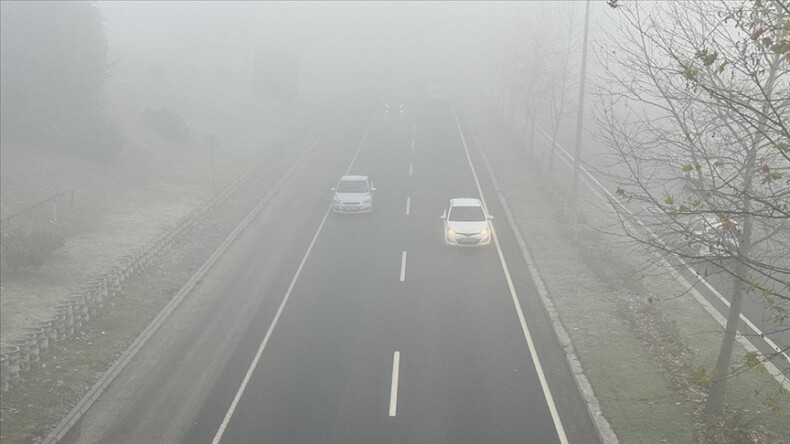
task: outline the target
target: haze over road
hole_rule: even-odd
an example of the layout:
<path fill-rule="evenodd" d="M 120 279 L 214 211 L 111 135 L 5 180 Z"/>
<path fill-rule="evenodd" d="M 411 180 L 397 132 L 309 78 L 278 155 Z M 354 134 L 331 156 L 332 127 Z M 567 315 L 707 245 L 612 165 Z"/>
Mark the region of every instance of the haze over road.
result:
<path fill-rule="evenodd" d="M 147 378 L 149 388 L 135 395 L 121 376 L 71 438 L 76 442 L 144 442 L 164 436 L 180 442 L 466 442 L 562 442 L 599 442 L 548 321 L 543 316 L 510 227 L 494 196 L 486 200 L 502 250 L 502 262 L 495 244 L 481 248 L 452 248 L 443 244 L 440 216 L 450 197 L 478 197 L 478 190 L 462 139 L 463 117 L 457 121 L 449 101 L 427 102 L 401 118 L 372 117 L 370 106 L 336 122 L 274 203 L 253 223 L 219 268 L 233 270 L 212 276 L 199 292 L 219 292 L 201 313 L 223 304 L 217 321 L 184 321 L 177 334 L 198 336 L 198 341 L 176 340 L 149 347 L 172 358 L 155 360 L 136 377 Z M 370 175 L 376 187 L 373 214 L 340 215 L 328 212 L 330 186 L 345 172 Z M 543 386 L 513 302 L 519 300 L 548 384 Z M 481 167 L 477 167 L 484 200 L 491 186 Z M 197 395 L 184 396 L 181 386 L 189 384 Z M 472 162 L 479 162 L 476 149 L 468 147 Z M 236 339 L 211 339 L 213 335 L 226 337 L 238 331 Z M 102 411 L 113 411 L 115 422 L 103 417 Z M 325 171 L 309 171 L 320 163 Z"/>

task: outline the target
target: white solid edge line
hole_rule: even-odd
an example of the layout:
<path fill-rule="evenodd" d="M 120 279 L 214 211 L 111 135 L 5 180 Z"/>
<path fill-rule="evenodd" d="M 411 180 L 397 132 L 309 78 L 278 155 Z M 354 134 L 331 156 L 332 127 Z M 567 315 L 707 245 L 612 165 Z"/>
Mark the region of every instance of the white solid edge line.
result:
<path fill-rule="evenodd" d="M 608 202 L 599 191 L 595 189 L 596 186 L 628 213 L 638 224 L 648 232 L 650 236 L 660 241 L 657 236 L 640 220 L 582 165 L 581 170 L 584 174 L 587 187 L 603 201 Z M 738 317 L 769 347 L 789 361 L 790 356 L 749 319 L 742 311 Z M 702 276 L 680 257 L 676 257 L 682 267 L 688 271 L 708 288 L 715 297 L 729 309 L 731 305 L 723 295 Z M 766 362 L 765 366 L 768 371 L 786 390 L 790 390 L 790 378 L 786 377 L 772 362 Z M 678 273 L 674 275 L 679 281 L 698 293 L 695 298 L 698 302 L 703 303 L 703 308 L 711 314 L 711 309 L 721 314 L 690 283 Z M 759 351 L 751 341 L 738 330 L 737 335 L 741 344 L 750 351 Z M 574 157 L 563 147 L 558 142 L 557 146 L 564 155 L 574 162 Z M 550 142 L 550 135 L 540 126 L 536 125 L 544 139 Z M 677 270 L 677 267 L 671 264 L 664 258 L 659 259 L 668 269 Z M 722 316 L 711 316 L 720 323 L 722 327 L 726 327 L 726 319 Z M 560 157 L 569 168 L 573 168 L 569 161 Z"/>
<path fill-rule="evenodd" d="M 410 163 L 409 168 L 409 176 L 412 176 L 413 174 L 413 165 L 414 164 Z"/>
<path fill-rule="evenodd" d="M 399 379 L 399 374 L 400 352 L 396 350 L 393 355 L 393 359 L 392 374 L 390 394 L 389 413 L 389 417 L 395 417 L 397 410 L 397 402 Z"/>
<path fill-rule="evenodd" d="M 495 229 L 492 224 L 491 232 L 498 255 L 518 318 L 524 336 L 544 394 L 559 439 L 562 444 L 568 444 L 568 440 L 566 435 L 549 387 L 530 332 L 523 313 L 520 302 L 507 266 Z M 452 108 L 454 117 L 471 171 L 481 200 L 487 212 L 487 207 L 483 193 L 468 148 L 454 105 Z"/>
<path fill-rule="evenodd" d="M 545 284 L 529 251 L 500 185 L 497 180 L 486 154 L 483 149 L 474 126 L 470 124 L 469 126 L 496 193 L 503 208 L 506 218 L 511 226 L 516 240 L 543 305 L 551 320 L 557 337 L 564 350 L 574 378 L 581 395 L 585 401 L 588 413 L 593 421 L 602 442 L 609 444 L 617 444 L 619 441 L 609 422 L 604 416 L 601 410 L 600 404 L 589 381 L 584 372 L 573 344 L 564 326 L 560 320 L 553 302 L 549 297 Z"/>
<path fill-rule="evenodd" d="M 407 251 L 402 251 L 401 261 L 400 276 L 400 282 L 405 282 L 406 262 Z"/>
<path fill-rule="evenodd" d="M 410 197 L 407 197 L 406 204 L 406 215 L 410 215 Z"/>
<path fill-rule="evenodd" d="M 252 376 L 276 326 L 301 272 L 319 236 L 331 210 L 331 205 L 326 211 L 291 281 L 282 301 L 279 306 L 255 355 L 214 437 L 211 444 L 219 444 L 225 431 Z M 365 141 L 377 114 L 374 114 L 357 148 L 345 173 L 346 176 L 350 171 Z"/>
<path fill-rule="evenodd" d="M 56 443 L 62 439 L 93 405 L 96 400 L 125 368 L 181 303 L 187 295 L 194 287 L 201 277 L 210 271 L 219 258 L 266 205 L 283 184 L 288 180 L 299 163 L 303 161 L 315 145 L 320 141 L 330 128 L 332 124 L 331 121 L 321 132 L 272 187 L 267 193 L 223 241 L 211 255 L 158 314 L 154 319 L 135 339 L 112 366 L 108 369 L 83 397 L 41 443 L 45 444 Z"/>

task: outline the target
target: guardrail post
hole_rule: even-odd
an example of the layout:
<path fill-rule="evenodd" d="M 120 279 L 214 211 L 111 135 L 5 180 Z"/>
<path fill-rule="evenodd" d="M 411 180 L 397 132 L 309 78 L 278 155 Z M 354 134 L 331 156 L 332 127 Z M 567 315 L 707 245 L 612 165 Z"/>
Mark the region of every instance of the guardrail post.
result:
<path fill-rule="evenodd" d="M 68 338 L 73 337 L 75 332 L 74 325 L 74 319 L 72 305 L 68 304 L 61 304 L 54 307 L 53 308 L 62 312 L 63 316 L 64 323 L 62 334 L 59 330 L 59 336 L 61 341 Z"/>
<path fill-rule="evenodd" d="M 30 352 L 31 352 L 29 340 L 27 337 L 18 337 L 12 339 L 9 341 L 10 345 L 17 347 L 19 351 L 19 367 L 20 371 L 26 371 L 30 369 Z"/>
<path fill-rule="evenodd" d="M 41 354 L 46 352 L 48 348 L 48 339 L 45 332 L 44 328 L 35 325 L 30 327 L 26 327 L 21 330 L 23 334 L 33 334 L 36 342 L 35 359 L 33 357 L 33 353 L 31 353 L 31 361 L 36 362 Z"/>
<path fill-rule="evenodd" d="M 8 391 L 9 387 L 8 379 L 9 375 L 9 360 L 8 356 L 4 353 L 0 352 L 0 391 Z"/>
<path fill-rule="evenodd" d="M 0 348 L 0 352 L 8 357 L 8 365 L 6 373 L 8 382 L 19 380 L 19 375 L 21 368 L 20 362 L 21 358 L 21 352 L 18 346 L 8 344 L 10 345 L 5 345 Z"/>

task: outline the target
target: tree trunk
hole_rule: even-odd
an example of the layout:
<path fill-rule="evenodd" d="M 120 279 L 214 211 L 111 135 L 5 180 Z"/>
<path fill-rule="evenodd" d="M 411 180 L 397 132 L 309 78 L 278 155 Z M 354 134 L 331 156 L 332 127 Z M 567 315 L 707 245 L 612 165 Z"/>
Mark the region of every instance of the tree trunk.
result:
<path fill-rule="evenodd" d="M 726 381 L 729 374 L 730 361 L 732 354 L 741 312 L 741 305 L 745 287 L 745 282 L 750 282 L 747 275 L 748 269 L 745 262 L 750 256 L 753 219 L 752 210 L 752 185 L 754 176 L 756 172 L 755 165 L 757 152 L 765 136 L 765 125 L 768 112 L 768 102 L 763 107 L 763 111 L 758 121 L 758 130 L 750 140 L 751 148 L 747 154 L 744 175 L 742 205 L 741 211 L 744 216 L 744 223 L 743 230 L 738 237 L 737 262 L 733 273 L 735 281 L 725 334 L 717 361 L 716 372 L 706 405 L 706 412 L 710 414 L 716 414 L 721 412 L 725 403 L 726 391 Z M 774 84 L 781 59 L 776 55 L 771 66 L 771 70 L 765 86 L 767 102 L 771 99 Z"/>
<path fill-rule="evenodd" d="M 734 285 L 732 299 L 726 326 L 725 334 L 721 344 L 716 366 L 716 371 L 710 391 L 706 406 L 706 413 L 713 414 L 717 414 L 721 412 L 724 405 L 726 393 L 726 382 L 729 375 L 730 365 L 733 350 L 740 318 L 742 301 L 744 290 L 744 282 L 736 277 Z M 745 268 L 741 261 L 736 266 L 736 270 Z"/>
<path fill-rule="evenodd" d="M 536 112 L 533 108 L 530 118 L 530 127 L 531 125 L 529 144 L 529 155 L 532 159 L 534 152 L 534 142 L 536 127 Z"/>
<path fill-rule="evenodd" d="M 508 125 L 508 130 L 511 130 L 514 122 L 516 103 L 515 95 L 516 95 L 515 89 L 515 85 L 513 85 L 513 89 L 511 89 L 509 104 L 507 123 Z"/>
<path fill-rule="evenodd" d="M 578 102 L 574 159 L 573 177 L 570 204 L 570 224 L 573 233 L 576 233 L 579 210 L 578 199 L 581 165 L 581 142 L 584 112 L 584 105 L 587 56 L 590 0 L 587 0 L 586 5 L 585 13 L 584 32 L 582 54 L 582 63 L 580 75 L 579 96 Z"/>
<path fill-rule="evenodd" d="M 528 113 L 525 112 L 525 117 L 520 136 L 516 144 L 517 148 L 520 153 L 520 150 L 524 148 L 524 144 L 528 127 L 528 125 L 531 119 L 529 117 Z"/>
<path fill-rule="evenodd" d="M 555 152 L 557 143 L 557 136 L 559 129 L 560 123 L 559 121 L 554 124 L 552 131 L 551 150 L 550 148 L 548 167 L 548 172 L 550 173 L 552 172 L 554 157 Z"/>

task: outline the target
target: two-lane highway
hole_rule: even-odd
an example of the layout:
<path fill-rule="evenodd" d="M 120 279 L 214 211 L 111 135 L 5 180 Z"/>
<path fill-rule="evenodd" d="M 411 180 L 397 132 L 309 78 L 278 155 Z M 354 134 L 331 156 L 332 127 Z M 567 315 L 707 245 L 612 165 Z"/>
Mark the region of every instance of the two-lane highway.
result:
<path fill-rule="evenodd" d="M 197 402 L 172 415 L 184 424 L 168 424 L 166 413 L 136 415 L 152 425 L 114 426 L 96 436 L 118 442 L 151 442 L 156 429 L 168 429 L 168 439 L 189 443 L 424 443 L 600 442 L 597 434 L 529 278 L 512 231 L 493 193 L 489 179 L 473 168 L 478 155 L 465 138 L 464 124 L 447 101 L 417 105 L 413 114 L 388 119 L 380 114 L 347 119 L 345 128 L 317 148 L 317 156 L 336 153 L 346 161 L 319 162 L 292 180 L 294 191 L 317 185 L 326 191 L 292 195 L 275 209 L 277 224 L 262 221 L 245 232 L 246 242 L 262 247 L 242 249 L 223 269 L 237 265 L 216 298 L 233 303 L 244 301 L 250 310 L 233 318 L 233 307 L 222 307 L 228 331 L 242 332 L 237 341 L 207 341 L 201 352 L 209 356 L 228 356 L 223 363 L 187 354 L 177 368 L 189 369 L 191 359 L 220 368 L 215 377 L 184 376 L 210 385 L 194 387 Z M 493 215 L 497 242 L 479 249 L 444 246 L 440 214 L 451 197 L 483 197 Z M 376 185 L 373 214 L 340 215 L 329 212 L 330 182 L 346 174 L 368 174 Z M 159 376 L 168 369 L 152 361 L 148 372 L 156 376 L 163 397 L 171 384 L 186 385 L 177 375 Z M 201 337 L 227 333 L 213 320 Z M 142 412 L 149 396 L 129 403 Z M 282 255 L 282 265 L 272 265 L 276 254 Z M 222 350 L 210 349 L 215 342 L 229 348 Z M 287 251 L 280 244 L 287 241 L 294 247 Z"/>
<path fill-rule="evenodd" d="M 370 175 L 376 186 L 373 215 L 329 215 L 317 232 L 276 324 L 270 327 L 232 401 L 222 416 L 214 404 L 200 418 L 201 425 L 186 437 L 188 442 L 209 441 L 206 432 L 212 429 L 214 442 L 504 442 L 564 442 L 565 432 L 553 405 L 547 398 L 513 303 L 512 295 L 495 246 L 473 249 L 451 248 L 443 244 L 439 216 L 450 197 L 480 196 L 455 117 L 448 103 L 435 103 L 419 110 L 418 116 L 375 120 L 361 140 L 358 152 L 347 172 Z"/>

